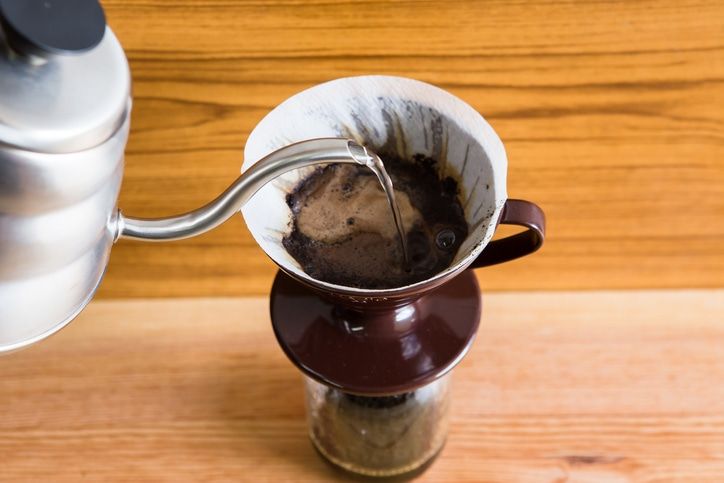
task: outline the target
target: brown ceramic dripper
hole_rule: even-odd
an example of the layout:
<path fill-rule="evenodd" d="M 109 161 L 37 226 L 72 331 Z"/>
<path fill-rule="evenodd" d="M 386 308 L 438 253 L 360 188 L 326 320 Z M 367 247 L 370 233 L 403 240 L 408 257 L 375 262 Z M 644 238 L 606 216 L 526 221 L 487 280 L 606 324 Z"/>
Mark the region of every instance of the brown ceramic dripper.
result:
<path fill-rule="evenodd" d="M 507 161 L 503 145 L 488 123 L 466 103 L 439 88 L 411 79 L 381 76 L 367 76 L 335 80 L 312 88 L 290 98 L 267 115 L 250 135 L 245 151 L 244 170 L 272 150 L 300 140 L 322 137 L 349 137 L 377 152 L 393 153 L 406 160 L 419 153 L 438 160 L 440 174 L 458 179 L 469 231 L 451 266 L 427 280 L 394 289 L 368 290 L 326 283 L 308 276 L 284 248 L 280 240 L 290 231 L 292 216 L 284 198 L 311 170 L 290 172 L 262 188 L 241 210 L 255 240 L 281 268 L 272 288 L 271 301 L 272 324 L 279 343 L 292 362 L 305 374 L 310 436 L 317 450 L 333 463 L 350 471 L 375 476 L 390 476 L 419 470 L 437 454 L 445 441 L 449 400 L 449 372 L 466 354 L 478 328 L 481 311 L 481 295 L 472 269 L 511 260 L 535 252 L 544 241 L 544 214 L 534 203 L 506 198 Z M 525 231 L 503 239 L 490 241 L 499 223 L 524 226 Z"/>

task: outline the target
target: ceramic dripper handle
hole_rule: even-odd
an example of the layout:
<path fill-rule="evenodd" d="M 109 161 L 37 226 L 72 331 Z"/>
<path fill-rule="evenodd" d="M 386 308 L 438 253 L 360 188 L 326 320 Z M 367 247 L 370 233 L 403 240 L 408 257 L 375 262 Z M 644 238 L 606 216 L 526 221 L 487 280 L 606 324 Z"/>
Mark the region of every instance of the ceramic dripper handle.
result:
<path fill-rule="evenodd" d="M 542 246 L 545 236 L 545 215 L 540 207 L 529 201 L 514 199 L 508 199 L 503 207 L 498 223 L 502 224 L 523 226 L 527 229 L 522 232 L 502 239 L 491 241 L 477 258 L 469 267 L 476 268 L 502 263 L 528 255 L 536 251 Z"/>

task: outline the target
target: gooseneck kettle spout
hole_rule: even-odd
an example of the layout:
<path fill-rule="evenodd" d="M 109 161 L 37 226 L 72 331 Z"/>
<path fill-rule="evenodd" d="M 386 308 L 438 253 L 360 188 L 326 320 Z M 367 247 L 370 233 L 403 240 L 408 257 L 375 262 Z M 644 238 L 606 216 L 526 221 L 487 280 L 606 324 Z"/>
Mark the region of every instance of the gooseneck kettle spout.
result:
<path fill-rule="evenodd" d="M 203 207 L 185 214 L 160 219 L 139 219 L 126 217 L 119 211 L 116 218 L 116 240 L 122 238 L 149 241 L 168 241 L 184 239 L 202 234 L 215 228 L 237 213 L 243 206 L 262 186 L 286 172 L 313 165 L 331 163 L 344 163 L 366 165 L 372 165 L 375 156 L 364 147 L 350 140 L 341 138 L 320 138 L 295 143 L 273 152 L 260 160 L 233 182 L 231 186 L 215 199 Z"/>

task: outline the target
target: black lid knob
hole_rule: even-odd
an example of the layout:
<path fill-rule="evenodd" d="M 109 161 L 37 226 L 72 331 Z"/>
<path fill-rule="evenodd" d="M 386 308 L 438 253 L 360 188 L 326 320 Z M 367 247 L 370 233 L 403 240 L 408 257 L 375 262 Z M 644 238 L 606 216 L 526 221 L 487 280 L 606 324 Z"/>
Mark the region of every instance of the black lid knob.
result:
<path fill-rule="evenodd" d="M 37 55 L 58 54 L 75 54 L 87 51 L 98 45 L 103 38 L 106 25 L 104 12 L 98 0 L 0 0 L 0 23 L 10 46 L 14 49 L 24 53 Z"/>

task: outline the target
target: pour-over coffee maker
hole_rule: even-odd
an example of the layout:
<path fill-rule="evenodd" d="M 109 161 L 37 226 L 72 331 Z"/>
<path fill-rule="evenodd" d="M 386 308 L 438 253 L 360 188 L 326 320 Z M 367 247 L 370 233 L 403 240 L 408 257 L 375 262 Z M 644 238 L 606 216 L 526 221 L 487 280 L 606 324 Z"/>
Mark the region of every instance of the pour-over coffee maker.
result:
<path fill-rule="evenodd" d="M 252 132 L 245 148 L 244 170 L 269 152 L 296 141 L 313 137 L 349 137 L 379 153 L 389 153 L 408 160 L 419 154 L 438 160 L 438 174 L 457 178 L 469 231 L 450 267 L 422 282 L 390 289 L 374 290 L 337 285 L 310 277 L 284 248 L 282 240 L 291 229 L 292 213 L 285 199 L 315 168 L 286 173 L 262 188 L 241 210 L 254 239 L 281 269 L 274 282 L 270 303 L 272 324 L 277 340 L 288 357 L 304 374 L 310 437 L 317 451 L 336 466 L 368 476 L 390 476 L 419 471 L 440 452 L 446 438 L 450 390 L 450 371 L 462 360 L 476 335 L 481 315 L 481 295 L 477 281 L 471 269 L 504 262 L 535 252 L 544 241 L 544 215 L 538 206 L 527 201 L 506 198 L 507 159 L 502 143 L 488 123 L 473 108 L 451 94 L 429 84 L 399 77 L 367 76 L 335 80 L 312 88 L 290 98 L 268 114 Z M 526 230 L 503 239 L 491 241 L 498 224 L 520 225 Z"/>
<path fill-rule="evenodd" d="M 62 328 L 86 306 L 101 280 L 114 242 L 120 238 L 157 241 L 185 238 L 213 229 L 241 209 L 255 240 L 281 268 L 271 292 L 272 326 L 283 350 L 305 375 L 311 437 L 318 451 L 336 465 L 361 474 L 384 476 L 418 471 L 438 453 L 445 439 L 449 399 L 449 374 L 468 349 L 477 330 L 481 307 L 479 288 L 470 268 L 507 261 L 534 252 L 543 243 L 544 214 L 531 202 L 507 199 L 505 186 L 507 162 L 501 141 L 483 118 L 464 102 L 433 86 L 408 79 L 375 76 L 343 79 L 320 85 L 291 98 L 269 114 L 253 132 L 246 146 L 243 174 L 215 200 L 193 212 L 154 221 L 123 216 L 116 207 L 123 170 L 123 152 L 128 134 L 131 104 L 129 68 L 119 42 L 108 27 L 98 1 L 46 2 L 39 0 L 0 0 L 0 353 L 32 344 Z M 444 175 L 457 177 L 470 231 L 450 266 L 427 280 L 393 289 L 369 290 L 332 284 L 307 276 L 280 243 L 290 227 L 291 214 L 284 198 L 316 165 L 328 163 L 368 163 L 363 146 L 405 158 L 421 153 L 437 159 Z M 523 225 L 523 232 L 505 239 L 490 241 L 499 223 Z"/>

